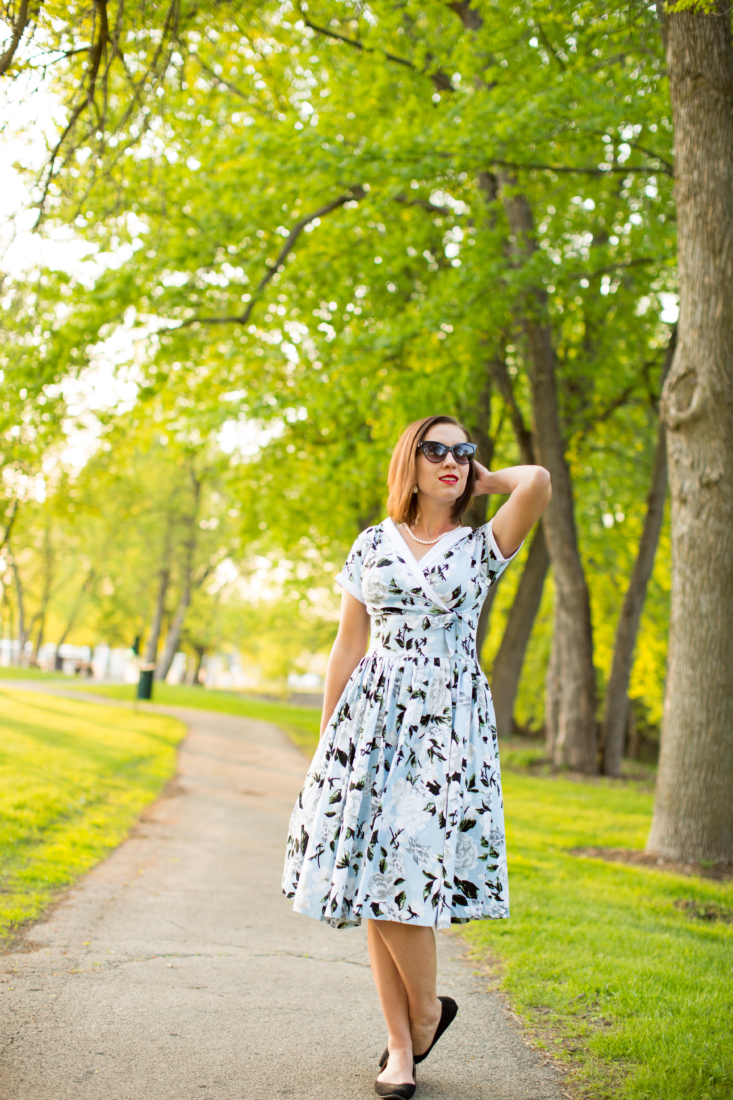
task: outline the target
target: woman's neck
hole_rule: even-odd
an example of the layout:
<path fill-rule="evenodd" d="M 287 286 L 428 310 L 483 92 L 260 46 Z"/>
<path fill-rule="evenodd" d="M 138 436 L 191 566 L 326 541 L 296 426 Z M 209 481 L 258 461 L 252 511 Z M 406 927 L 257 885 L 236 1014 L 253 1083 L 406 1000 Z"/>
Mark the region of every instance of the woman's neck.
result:
<path fill-rule="evenodd" d="M 433 538 L 452 530 L 458 526 L 458 522 L 451 515 L 452 509 L 441 506 L 434 508 L 420 506 L 417 518 L 414 523 L 408 525 L 411 530 L 425 538 Z"/>

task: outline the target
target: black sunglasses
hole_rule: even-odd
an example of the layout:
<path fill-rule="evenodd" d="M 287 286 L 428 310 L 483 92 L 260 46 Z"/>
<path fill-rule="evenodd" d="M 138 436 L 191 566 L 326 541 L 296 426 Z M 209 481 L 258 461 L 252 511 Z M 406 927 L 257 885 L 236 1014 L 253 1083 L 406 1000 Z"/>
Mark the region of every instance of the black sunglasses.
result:
<path fill-rule="evenodd" d="M 439 463 L 443 461 L 450 451 L 458 464 L 465 465 L 473 458 L 477 448 L 475 444 L 466 442 L 461 443 L 451 446 L 435 441 L 423 441 L 418 444 L 418 450 L 421 450 L 426 459 L 433 463 Z"/>

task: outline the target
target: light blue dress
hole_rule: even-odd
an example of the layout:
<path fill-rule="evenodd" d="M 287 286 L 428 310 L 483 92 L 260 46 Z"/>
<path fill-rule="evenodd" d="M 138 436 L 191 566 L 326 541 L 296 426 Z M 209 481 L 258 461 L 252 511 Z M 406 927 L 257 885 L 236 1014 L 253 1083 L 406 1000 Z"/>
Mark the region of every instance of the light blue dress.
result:
<path fill-rule="evenodd" d="M 440 928 L 470 920 L 509 917 L 504 821 L 496 725 L 488 683 L 478 663 L 475 642 L 479 614 L 488 590 L 509 562 L 498 551 L 490 523 L 473 531 L 466 526 L 445 536 L 417 562 L 395 523 L 390 518 L 360 533 L 337 581 L 367 607 L 371 621 L 370 650 L 353 672 L 318 747 L 290 821 L 283 887 L 295 910 L 338 927 L 358 926 L 364 917 Z"/>

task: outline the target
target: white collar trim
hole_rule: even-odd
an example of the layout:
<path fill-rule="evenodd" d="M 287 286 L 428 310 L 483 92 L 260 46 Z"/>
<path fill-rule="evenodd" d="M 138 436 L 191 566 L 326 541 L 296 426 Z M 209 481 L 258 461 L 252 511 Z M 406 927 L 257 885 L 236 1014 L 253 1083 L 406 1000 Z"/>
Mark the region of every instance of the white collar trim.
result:
<path fill-rule="evenodd" d="M 389 516 L 383 524 L 396 548 L 404 555 L 408 566 L 430 601 L 447 610 L 449 609 L 445 602 L 440 598 L 426 579 L 424 571 L 429 561 L 444 554 L 447 550 L 471 531 L 471 527 L 463 527 L 447 534 L 418 561 L 393 520 Z"/>

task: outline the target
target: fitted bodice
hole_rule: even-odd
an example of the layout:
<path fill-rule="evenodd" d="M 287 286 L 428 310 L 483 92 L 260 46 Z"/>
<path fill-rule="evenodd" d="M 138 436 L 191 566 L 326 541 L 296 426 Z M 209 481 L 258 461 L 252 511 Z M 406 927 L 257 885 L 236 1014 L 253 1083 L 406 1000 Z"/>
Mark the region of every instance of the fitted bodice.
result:
<path fill-rule="evenodd" d="M 466 659 L 476 661 L 476 634 L 480 612 L 489 589 L 508 562 L 499 551 L 489 524 L 474 531 L 465 526 L 445 536 L 418 561 L 390 518 L 380 524 L 361 533 L 337 581 L 366 606 L 371 620 L 370 652 L 398 656 L 403 659 L 418 658 Z"/>

